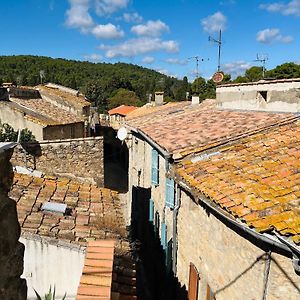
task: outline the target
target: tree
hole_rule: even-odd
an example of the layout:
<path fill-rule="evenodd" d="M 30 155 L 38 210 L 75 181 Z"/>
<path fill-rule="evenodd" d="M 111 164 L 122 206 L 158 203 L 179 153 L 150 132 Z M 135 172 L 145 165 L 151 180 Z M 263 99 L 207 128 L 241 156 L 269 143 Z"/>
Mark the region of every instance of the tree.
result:
<path fill-rule="evenodd" d="M 263 69 L 262 67 L 254 66 L 245 71 L 245 77 L 246 77 L 248 81 L 253 82 L 263 79 Z"/>
<path fill-rule="evenodd" d="M 16 142 L 18 137 L 18 131 L 14 131 L 13 127 L 6 123 L 0 123 L 0 142 Z M 20 142 L 27 142 L 35 140 L 35 138 L 31 131 L 26 128 L 21 130 L 20 138 Z"/>
<path fill-rule="evenodd" d="M 125 104 L 123 105 L 140 106 L 143 104 L 140 100 L 136 95 L 135 92 L 124 89 L 125 88 L 120 88 L 115 92 L 113 96 L 109 98 L 108 105 L 108 109 L 111 109 L 119 106 Z"/>

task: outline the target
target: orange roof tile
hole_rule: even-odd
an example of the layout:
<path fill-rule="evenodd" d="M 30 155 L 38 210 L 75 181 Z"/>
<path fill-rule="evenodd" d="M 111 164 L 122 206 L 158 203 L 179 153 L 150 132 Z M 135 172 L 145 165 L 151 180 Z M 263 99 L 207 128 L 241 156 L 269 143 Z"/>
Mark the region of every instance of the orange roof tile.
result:
<path fill-rule="evenodd" d="M 183 161 L 176 167 L 176 176 L 192 188 L 196 194 L 204 195 L 220 206 L 220 207 L 259 232 L 273 231 L 289 237 L 296 243 L 300 243 L 300 166 L 300 121 L 297 120 L 242 139 L 231 146 L 221 148 L 210 156 L 197 156 Z"/>
<path fill-rule="evenodd" d="M 193 105 L 189 102 L 180 102 L 175 105 L 164 105 L 158 110 L 144 116 L 131 119 L 127 119 L 127 124 L 132 127 L 137 128 L 148 136 L 159 145 L 173 155 L 176 154 L 180 157 L 195 151 L 201 151 L 225 142 L 232 139 L 242 136 L 274 124 L 294 117 L 294 114 L 250 111 L 222 110 L 217 108 L 214 100 L 206 100 L 199 105 Z"/>
<path fill-rule="evenodd" d="M 134 106 L 130 106 L 123 105 L 119 106 L 108 111 L 109 115 L 113 115 L 117 114 L 122 116 L 126 116 L 127 115 L 131 112 L 137 109 L 138 108 Z"/>
<path fill-rule="evenodd" d="M 23 232 L 41 235 L 85 245 L 87 241 L 93 240 L 106 237 L 107 231 L 110 231 L 110 236 L 117 238 L 121 237 L 118 231 L 113 232 L 113 226 L 120 228 L 125 228 L 120 208 L 117 192 L 87 184 L 63 178 L 49 177 L 40 178 L 22 174 L 14 173 L 14 181 L 10 193 L 10 197 L 17 202 L 17 209 L 19 222 Z M 43 203 L 48 201 L 67 204 L 67 207 L 72 210 L 70 215 L 62 215 L 47 213 L 43 213 L 40 209 Z M 110 228 L 106 228 L 106 224 L 107 220 L 106 215 L 112 224 Z"/>

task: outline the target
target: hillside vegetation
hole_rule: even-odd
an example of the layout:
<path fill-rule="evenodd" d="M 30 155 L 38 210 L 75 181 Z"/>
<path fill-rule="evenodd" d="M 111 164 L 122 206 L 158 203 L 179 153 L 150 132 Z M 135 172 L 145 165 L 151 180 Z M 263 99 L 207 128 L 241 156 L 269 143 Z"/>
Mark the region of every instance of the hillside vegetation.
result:
<path fill-rule="evenodd" d="M 159 90 L 164 90 L 167 101 L 177 101 L 185 99 L 186 92 L 190 90 L 190 85 L 185 77 L 183 81 L 167 76 L 155 71 L 135 65 L 122 63 L 111 64 L 107 63 L 95 63 L 61 59 L 55 59 L 46 57 L 22 55 L 20 56 L 0 56 L 0 81 L 5 82 L 14 82 L 19 85 L 24 85 L 35 86 L 43 81 L 56 83 L 79 90 L 84 93 L 87 97 L 99 107 L 99 111 L 104 111 L 109 107 L 115 106 L 109 103 L 110 98 L 116 100 L 116 95 L 121 94 L 124 96 L 124 90 L 134 93 L 135 102 L 130 104 L 140 105 L 146 102 L 149 94 Z M 120 104 L 120 99 L 117 99 L 116 103 Z"/>

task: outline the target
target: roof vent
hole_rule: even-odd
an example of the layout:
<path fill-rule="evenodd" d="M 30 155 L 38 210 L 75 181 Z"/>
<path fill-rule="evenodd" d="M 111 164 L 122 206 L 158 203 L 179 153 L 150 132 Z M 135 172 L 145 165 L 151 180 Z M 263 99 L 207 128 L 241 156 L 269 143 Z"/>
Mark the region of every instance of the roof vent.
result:
<path fill-rule="evenodd" d="M 192 96 L 192 105 L 196 105 L 200 103 L 200 101 L 199 98 L 200 100 L 199 96 Z"/>
<path fill-rule="evenodd" d="M 71 210 L 67 208 L 67 206 L 66 204 L 51 202 L 46 202 L 42 205 L 41 209 L 43 213 L 55 213 L 63 215 L 70 215 Z"/>

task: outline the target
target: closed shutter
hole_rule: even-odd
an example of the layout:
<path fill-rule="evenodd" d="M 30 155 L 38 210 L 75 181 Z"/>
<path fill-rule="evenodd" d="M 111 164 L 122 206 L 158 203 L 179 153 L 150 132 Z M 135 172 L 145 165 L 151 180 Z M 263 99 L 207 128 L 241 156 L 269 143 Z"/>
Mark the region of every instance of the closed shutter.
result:
<path fill-rule="evenodd" d="M 167 178 L 166 179 L 166 187 L 165 192 L 166 190 L 165 201 L 165 205 L 168 207 L 173 209 L 174 208 L 175 192 L 175 183 L 173 179 Z"/>
<path fill-rule="evenodd" d="M 149 221 L 153 223 L 154 219 L 154 202 L 151 198 L 149 201 Z"/>
<path fill-rule="evenodd" d="M 166 250 L 167 248 L 167 225 L 164 223 L 162 223 L 161 226 L 161 244 L 163 249 Z"/>
<path fill-rule="evenodd" d="M 188 300 L 197 300 L 198 296 L 198 295 L 199 276 L 196 267 L 193 265 L 195 264 L 190 263 L 189 281 L 188 296 Z"/>
<path fill-rule="evenodd" d="M 159 157 L 158 152 L 154 149 L 152 149 L 152 159 L 151 176 L 151 183 L 155 185 L 158 185 L 159 183 Z"/>

